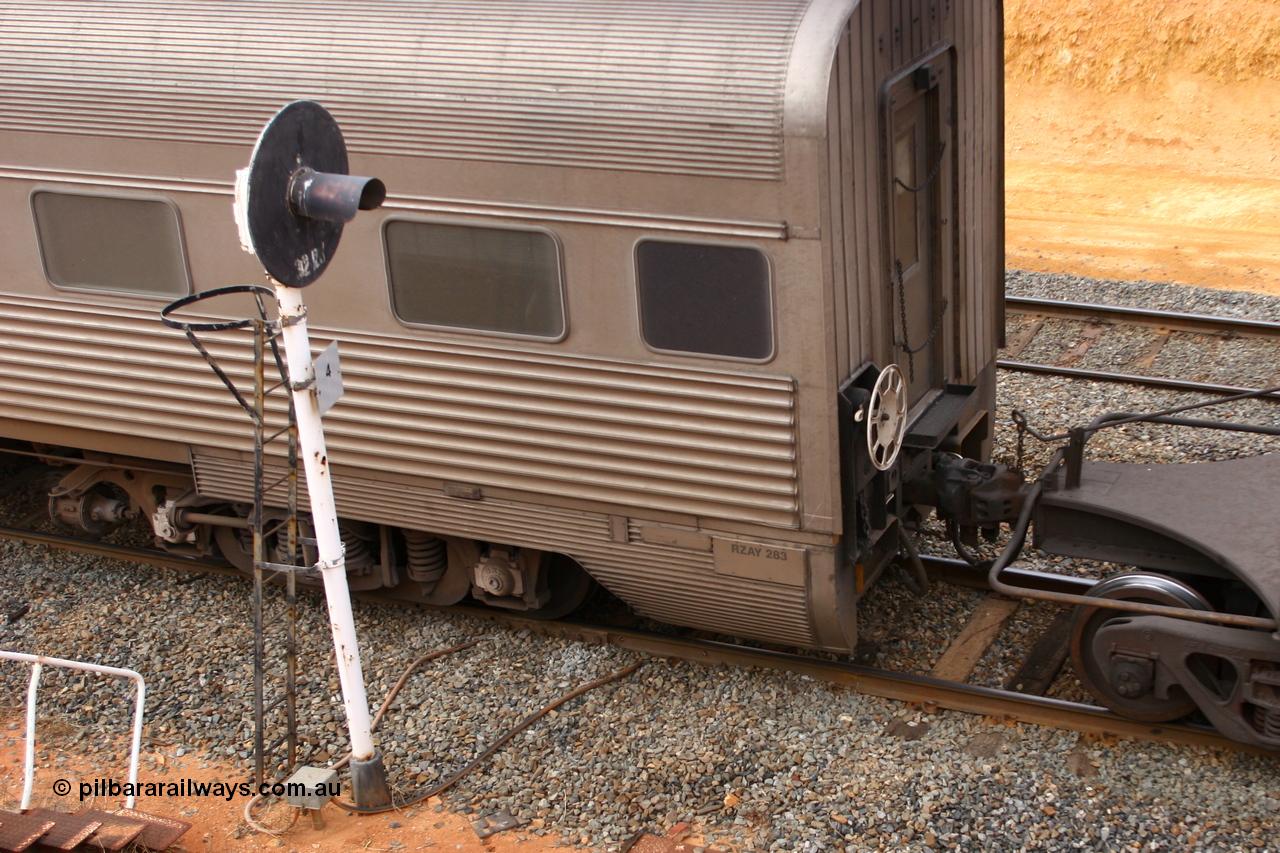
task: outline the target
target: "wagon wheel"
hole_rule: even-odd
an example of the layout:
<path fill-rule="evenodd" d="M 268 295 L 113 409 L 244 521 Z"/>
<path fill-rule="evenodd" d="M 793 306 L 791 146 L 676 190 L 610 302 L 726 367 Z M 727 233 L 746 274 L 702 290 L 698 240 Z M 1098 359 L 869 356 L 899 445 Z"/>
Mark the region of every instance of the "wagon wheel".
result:
<path fill-rule="evenodd" d="M 251 529 L 240 527 L 230 527 L 218 525 L 213 528 L 213 537 L 223 557 L 237 569 L 246 574 L 253 574 L 253 533 Z M 282 561 L 286 559 L 282 552 L 282 546 L 273 533 L 266 543 L 266 559 L 274 561 Z M 287 516 L 284 512 L 267 509 L 264 514 L 264 522 L 268 527 L 277 522 L 283 521 Z M 299 545 L 300 552 L 304 549 Z"/>
<path fill-rule="evenodd" d="M 883 471 L 892 467 L 901 448 L 906 426 L 907 402 L 906 388 L 901 369 L 895 364 L 889 364 L 880 374 L 874 386 L 867 406 L 866 429 L 868 452 L 875 469 Z"/>
<path fill-rule="evenodd" d="M 1095 649 L 1094 639 L 1098 631 L 1111 622 L 1128 618 L 1123 611 L 1079 605 L 1076 609 L 1070 646 L 1073 665 L 1082 685 L 1106 707 L 1124 716 L 1146 722 L 1166 722 L 1184 717 L 1196 709 L 1196 703 L 1177 685 L 1166 685 L 1161 696 L 1152 672 L 1142 667 L 1143 661 L 1116 661 Z M 1179 580 L 1151 572 L 1133 572 L 1112 576 L 1094 586 L 1088 596 L 1189 608 L 1207 611 L 1213 609 L 1200 593 Z"/>
<path fill-rule="evenodd" d="M 551 599 L 543 607 L 523 612 L 523 617 L 540 620 L 550 620 L 562 618 L 575 611 L 586 602 L 597 589 L 597 584 L 581 565 L 571 558 L 560 554 L 552 554 L 547 569 L 547 581 Z"/>

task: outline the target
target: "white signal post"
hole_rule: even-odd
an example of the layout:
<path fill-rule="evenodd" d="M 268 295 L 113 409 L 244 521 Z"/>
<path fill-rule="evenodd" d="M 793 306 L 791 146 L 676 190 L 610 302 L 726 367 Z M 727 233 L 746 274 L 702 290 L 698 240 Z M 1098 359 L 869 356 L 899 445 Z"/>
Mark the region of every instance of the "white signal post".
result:
<path fill-rule="evenodd" d="M 302 457 L 321 577 L 323 581 L 351 747 L 351 787 L 356 807 L 367 814 L 393 806 L 382 761 L 374 744 L 368 699 L 364 682 L 322 422 L 320 389 L 311 353 L 302 288 L 320 277 L 336 250 L 342 229 L 359 211 L 376 209 L 384 202 L 386 190 L 380 179 L 348 175 L 346 147 L 335 119 L 317 103 L 298 100 L 283 107 L 264 128 L 254 148 L 249 167 L 237 172 L 233 210 L 242 248 L 260 260 L 274 289 L 297 431 L 299 452 Z"/>
<path fill-rule="evenodd" d="M 313 527 L 317 545 L 319 570 L 323 581 L 354 762 L 370 761 L 375 755 L 370 714 L 345 567 L 345 550 L 340 536 L 307 326 L 307 313 L 300 289 L 271 280 L 275 290 L 298 433 L 299 451 L 304 464 Z"/>

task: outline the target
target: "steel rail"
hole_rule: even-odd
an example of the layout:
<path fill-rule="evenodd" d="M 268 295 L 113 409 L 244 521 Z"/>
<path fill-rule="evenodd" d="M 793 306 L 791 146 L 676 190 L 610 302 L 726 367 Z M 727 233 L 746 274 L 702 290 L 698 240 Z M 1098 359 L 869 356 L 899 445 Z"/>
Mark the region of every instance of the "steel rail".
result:
<path fill-rule="evenodd" d="M 1229 739 L 1210 728 L 1187 725 L 1153 725 L 1123 718 L 1106 709 L 1072 701 L 938 679 L 930 676 L 881 670 L 842 661 L 829 661 L 792 652 L 759 649 L 743 645 L 707 640 L 692 640 L 604 629 L 604 641 L 645 654 L 686 660 L 703 664 L 761 668 L 803 675 L 878 697 L 920 705 L 929 710 L 937 708 L 1085 733 L 1228 749 L 1262 755 L 1275 755 L 1267 750 Z"/>
<path fill-rule="evenodd" d="M 1006 296 L 1004 305 L 1012 313 L 1057 318 L 1144 326 L 1222 336 L 1249 336 L 1280 340 L 1280 322 L 1084 302 L 1028 297 Z M 999 359 L 996 366 L 1005 370 L 1086 380 L 1127 384 L 1212 395 L 1231 395 L 1246 392 L 1253 389 L 1218 383 L 1098 370 L 1021 361 L 1017 359 Z M 1280 399 L 1280 394 L 1266 395 L 1265 399 Z"/>
<path fill-rule="evenodd" d="M 740 643 L 684 637 L 585 622 L 538 620 L 491 608 L 461 606 L 438 608 L 377 593 L 356 593 L 361 599 L 463 613 L 507 626 L 551 636 L 617 646 L 645 655 L 681 660 L 699 664 L 750 667 L 794 673 L 886 699 L 1031 724 L 1095 734 L 1218 748 L 1275 756 L 1273 752 L 1229 739 L 1208 727 L 1181 724 L 1154 725 L 1126 719 L 1106 709 L 1077 702 L 943 680 L 924 675 L 888 671 L 799 652 L 774 650 Z M 240 571 L 215 561 L 179 557 L 155 551 L 1 526 L 0 537 L 127 561 L 192 572 L 207 572 L 245 578 Z M 928 570 L 947 581 L 985 589 L 979 581 L 983 568 L 948 558 L 922 557 Z M 1093 580 L 1026 570 L 1009 569 L 1006 574 L 1026 584 L 1076 592 L 1088 589 Z"/>
<path fill-rule="evenodd" d="M 974 566 L 960 559 L 921 554 L 921 560 L 929 574 L 949 584 L 975 589 L 990 590 L 987 580 L 987 565 Z M 1099 581 L 1089 578 L 1012 567 L 1004 570 L 1002 576 L 1039 590 L 1080 594 L 1085 594 Z"/>
<path fill-rule="evenodd" d="M 74 536 L 48 533 L 0 525 L 0 538 L 19 541 L 95 556 L 191 572 L 202 572 L 244 578 L 249 577 L 225 562 L 202 558 L 174 555 L 157 550 L 117 545 Z"/>
<path fill-rule="evenodd" d="M 1029 297 L 1005 296 L 1005 306 L 1011 313 L 1030 314 L 1066 319 L 1106 321 L 1209 334 L 1245 335 L 1280 338 L 1280 322 L 1156 309 Z"/>
<path fill-rule="evenodd" d="M 466 607 L 458 608 L 471 615 L 550 636 L 611 645 L 643 654 L 711 666 L 751 667 L 802 675 L 869 695 L 921 706 L 927 710 L 944 709 L 999 719 L 1099 735 L 1220 748 L 1275 757 L 1275 752 L 1229 739 L 1210 727 L 1184 724 L 1150 724 L 1123 718 L 1107 709 L 1073 701 L 939 679 L 928 675 L 889 671 L 803 653 L 766 648 L 718 640 L 699 639 L 585 623 L 540 621 L 488 609 Z"/>

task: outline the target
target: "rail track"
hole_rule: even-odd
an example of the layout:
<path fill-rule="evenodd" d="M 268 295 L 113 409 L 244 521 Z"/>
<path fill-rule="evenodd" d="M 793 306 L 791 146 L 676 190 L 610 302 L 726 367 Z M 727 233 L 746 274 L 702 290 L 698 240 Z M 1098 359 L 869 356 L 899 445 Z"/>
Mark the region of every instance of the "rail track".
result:
<path fill-rule="evenodd" d="M 1268 754 L 1263 750 L 1231 741 L 1207 726 L 1188 724 L 1151 725 L 1122 718 L 1104 708 L 1015 689 L 986 687 L 932 675 L 897 672 L 807 653 L 767 648 L 725 640 L 657 632 L 580 620 L 539 621 L 491 608 L 459 606 L 448 609 L 509 627 L 586 642 L 607 643 L 645 655 L 703 664 L 761 668 L 798 674 L 872 695 L 908 703 L 929 710 L 944 709 L 1098 735 L 1158 741 Z M 183 558 L 159 551 L 13 527 L 0 527 L 0 538 L 102 557 L 186 572 L 246 577 L 229 565 L 216 560 Z M 1038 685 L 1045 688 L 1065 658 L 1065 637 L 1046 636 L 1034 645 L 1018 673 L 1039 670 Z M 985 590 L 984 572 L 958 560 L 927 556 L 926 567 L 935 580 Z M 1091 586 L 1090 580 L 1033 571 L 1010 569 L 1005 574 L 1028 586 L 1079 592 Z M 987 645 L 974 646 L 974 633 L 965 631 L 955 642 L 968 645 L 967 656 L 974 662 Z M 360 593 L 362 599 L 414 606 L 380 593 Z M 996 634 L 988 620 L 985 639 L 988 646 Z"/>
<path fill-rule="evenodd" d="M 1184 378 L 1165 377 L 1139 372 L 1119 372 L 1078 366 L 1089 348 L 1112 329 L 1137 326 L 1154 330 L 1156 334 L 1151 343 L 1134 362 L 1137 370 L 1150 369 L 1164 347 L 1178 333 L 1213 336 L 1225 339 L 1256 338 L 1280 343 L 1280 322 L 1267 321 L 1081 302 L 1022 297 L 1006 297 L 1005 304 L 1007 314 L 1028 319 L 1018 332 L 1009 337 L 1004 357 L 998 361 L 998 367 L 1011 371 L 1060 376 L 1093 381 L 1114 382 L 1206 394 L 1230 395 L 1252 390 L 1246 387 Z M 1079 345 L 1066 354 L 1065 363 L 1048 364 L 1022 360 L 1019 356 L 1029 347 L 1048 320 L 1068 320 L 1086 323 Z M 1270 399 L 1280 399 L 1280 395 L 1270 395 Z"/>

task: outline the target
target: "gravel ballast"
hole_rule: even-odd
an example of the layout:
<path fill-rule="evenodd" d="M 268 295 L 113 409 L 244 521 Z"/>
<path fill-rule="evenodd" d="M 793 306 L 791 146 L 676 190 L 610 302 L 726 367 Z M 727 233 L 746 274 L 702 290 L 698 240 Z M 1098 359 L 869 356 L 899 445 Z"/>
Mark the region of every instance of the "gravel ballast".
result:
<path fill-rule="evenodd" d="M 524 824 L 516 833 L 553 834 L 594 849 L 615 850 L 641 829 L 659 833 L 686 820 L 714 843 L 738 849 L 811 851 L 948 847 L 962 849 L 1235 849 L 1273 847 L 1280 827 L 1280 774 L 1275 759 L 1240 752 L 1102 739 L 948 712 L 933 714 L 794 675 L 646 659 L 637 674 L 589 694 L 533 726 L 446 795 L 447 805 L 477 818 L 505 811 Z M 30 610 L 10 625 L 0 616 L 0 647 L 134 667 L 149 679 L 147 752 L 192 753 L 249 770 L 250 585 L 233 577 L 186 575 L 0 541 L 0 605 L 29 603 Z M 370 696 L 375 706 L 411 660 L 428 651 L 480 637 L 479 645 L 427 666 L 407 682 L 378 736 L 395 786 L 404 791 L 445 778 L 518 720 L 571 688 L 641 660 L 625 650 L 520 632 L 469 616 L 362 602 L 355 608 Z M 873 641 L 878 665 L 927 672 L 982 594 L 947 587 L 915 600 L 890 570 L 862 609 L 864 639 Z M 1001 372 L 996 459 L 1012 461 L 1011 408 L 1024 409 L 1038 428 L 1055 431 L 1112 409 L 1150 409 L 1194 398 L 1181 393 Z M 1280 318 L 1280 300 L 1221 291 L 1010 273 L 1010 292 L 1103 302 L 1123 301 L 1205 313 Z M 323 601 L 310 592 L 301 600 L 302 739 L 320 750 L 312 761 L 337 760 L 345 751 L 344 727 Z M 1225 459 L 1277 450 L 1276 438 L 1138 426 L 1106 431 L 1090 442 L 1090 458 L 1166 461 Z M 49 671 L 41 693 L 42 714 L 66 724 L 71 742 L 89 750 L 127 729 L 127 691 L 107 681 Z M 1055 611 L 1024 604 L 975 670 L 974 682 L 999 684 Z M 1211 414 L 1280 425 L 1280 405 L 1247 401 Z M 26 668 L 0 663 L 0 702 L 20 708 L 26 685 Z M 1097 565 L 1032 557 L 1029 567 L 1096 573 Z M 1027 443 L 1029 470 L 1047 462 L 1047 449 Z M 1263 370 L 1260 352 L 1241 355 L 1245 371 Z M 1073 697 L 1074 679 L 1064 674 L 1053 693 Z"/>

